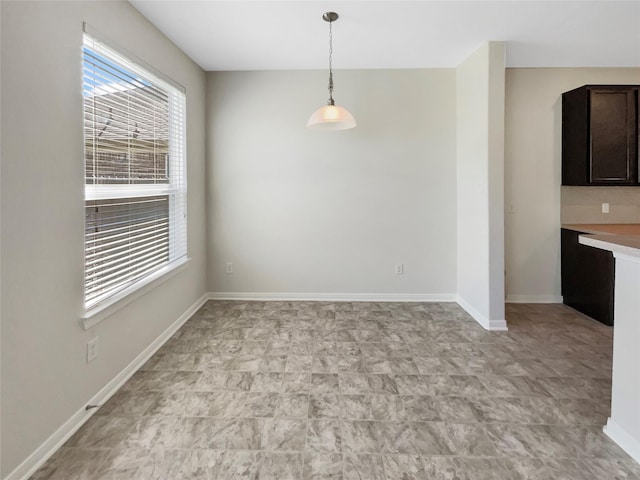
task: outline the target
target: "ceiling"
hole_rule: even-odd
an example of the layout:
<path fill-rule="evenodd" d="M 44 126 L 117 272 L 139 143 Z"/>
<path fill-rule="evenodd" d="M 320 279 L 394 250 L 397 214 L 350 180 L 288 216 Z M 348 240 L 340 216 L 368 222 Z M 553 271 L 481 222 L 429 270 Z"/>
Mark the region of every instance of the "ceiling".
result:
<path fill-rule="evenodd" d="M 323 13 L 330 10 L 338 12 L 340 17 L 334 25 L 334 66 L 338 68 L 406 68 L 455 67 L 485 40 L 503 40 L 507 42 L 507 67 L 640 67 L 640 0 L 628 1 L 522 1 L 518 0 L 498 1 L 330 1 L 293 0 L 287 1 L 215 1 L 129 0 L 132 5 L 205 70 L 269 70 L 326 68 L 328 60 L 328 24 L 321 19 Z"/>

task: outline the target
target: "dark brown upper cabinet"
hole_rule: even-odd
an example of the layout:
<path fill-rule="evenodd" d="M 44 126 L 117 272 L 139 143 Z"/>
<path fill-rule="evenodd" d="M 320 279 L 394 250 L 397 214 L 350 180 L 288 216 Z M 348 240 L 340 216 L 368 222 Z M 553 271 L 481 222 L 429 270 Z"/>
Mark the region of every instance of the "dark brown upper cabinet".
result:
<path fill-rule="evenodd" d="M 638 174 L 639 143 L 638 100 L 639 85 L 586 85 L 562 94 L 562 185 L 593 186 L 640 185 Z"/>

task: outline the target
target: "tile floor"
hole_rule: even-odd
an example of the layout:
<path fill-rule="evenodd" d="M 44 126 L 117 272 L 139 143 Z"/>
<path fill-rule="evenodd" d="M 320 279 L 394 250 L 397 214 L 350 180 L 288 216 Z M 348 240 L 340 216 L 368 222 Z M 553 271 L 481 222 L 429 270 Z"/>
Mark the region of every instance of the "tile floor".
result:
<path fill-rule="evenodd" d="M 365 480 L 456 479 L 640 479 L 640 467 L 601 432 L 609 413 L 612 330 L 561 305 L 508 305 L 509 332 L 486 332 L 455 303 L 379 303 L 243 302 L 209 302 L 37 472 L 32 479 L 221 479 L 360 479 Z"/>

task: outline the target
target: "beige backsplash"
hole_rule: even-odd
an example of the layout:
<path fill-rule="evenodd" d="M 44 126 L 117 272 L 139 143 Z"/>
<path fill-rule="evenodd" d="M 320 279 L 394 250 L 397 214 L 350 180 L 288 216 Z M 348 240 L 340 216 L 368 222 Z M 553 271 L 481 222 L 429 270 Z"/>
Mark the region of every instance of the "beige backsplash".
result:
<path fill-rule="evenodd" d="M 640 187 L 587 187 L 561 186 L 561 220 L 562 224 L 575 223 L 640 223 Z M 602 214 L 602 203 L 609 203 L 609 214 Z"/>

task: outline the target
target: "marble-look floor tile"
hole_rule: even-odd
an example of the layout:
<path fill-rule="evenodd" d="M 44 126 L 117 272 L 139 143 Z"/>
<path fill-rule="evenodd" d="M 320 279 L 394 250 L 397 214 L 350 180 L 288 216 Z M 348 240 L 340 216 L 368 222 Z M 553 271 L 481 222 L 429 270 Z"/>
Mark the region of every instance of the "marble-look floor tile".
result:
<path fill-rule="evenodd" d="M 438 406 L 436 397 L 428 396 L 417 396 L 409 395 L 409 396 L 400 396 L 404 409 L 405 415 L 405 419 L 411 422 L 420 422 L 441 421 L 442 419 L 441 412 Z"/>
<path fill-rule="evenodd" d="M 422 422 L 411 424 L 416 451 L 422 455 L 430 456 L 437 455 L 453 455 L 455 452 L 455 447 L 450 434 L 447 424 L 440 422 Z"/>
<path fill-rule="evenodd" d="M 312 341 L 311 346 L 311 351 L 314 355 L 327 356 L 337 355 L 338 351 L 337 350 L 337 341 Z"/>
<path fill-rule="evenodd" d="M 344 453 L 343 464 L 344 480 L 385 480 L 385 477 L 382 456 L 376 455 L 362 454 Z"/>
<path fill-rule="evenodd" d="M 145 415 L 157 402 L 159 398 L 163 395 L 163 392 L 155 392 L 132 390 L 125 390 L 121 389 L 103 405 L 97 410 L 96 415 L 99 416 L 107 415 L 112 416 L 133 416 L 133 417 Z"/>
<path fill-rule="evenodd" d="M 416 441 L 415 434 L 409 423 L 403 422 L 376 422 L 376 427 L 378 431 L 378 436 L 381 452 L 395 454 L 416 453 Z"/>
<path fill-rule="evenodd" d="M 91 418 L 32 478 L 40 480 L 161 480 L 298 479 L 349 479 L 566 480 L 640 479 L 640 467 L 601 431 L 610 413 L 612 330 L 559 305 L 506 305 L 509 332 L 487 332 L 455 303 L 294 302 L 211 301 L 206 304 Z"/>
<path fill-rule="evenodd" d="M 303 372 L 307 373 L 312 371 L 313 359 L 313 355 L 292 355 L 288 355 L 285 370 L 285 372 Z"/>
<path fill-rule="evenodd" d="M 607 476 L 598 478 L 590 477 L 585 466 L 575 459 L 545 459 L 521 457 L 503 459 L 502 461 L 506 469 L 515 480 L 555 480 L 559 478 L 570 480 L 600 480 L 600 478 L 610 478 Z"/>
<path fill-rule="evenodd" d="M 286 368 L 287 362 L 287 355 L 266 355 L 261 358 L 261 362 L 259 366 L 259 371 L 266 372 L 284 372 Z"/>
<path fill-rule="evenodd" d="M 226 370 L 239 371 L 246 371 L 255 372 L 259 370 L 263 362 L 263 358 L 259 355 L 245 353 L 235 356 L 222 367 Z"/>
<path fill-rule="evenodd" d="M 340 425 L 340 421 L 336 420 L 318 419 L 309 419 L 306 440 L 306 450 L 316 452 L 342 452 L 342 437 Z"/>
<path fill-rule="evenodd" d="M 265 452 L 263 456 L 260 469 L 259 480 L 298 480 L 302 478 L 303 460 L 303 453 L 277 452 Z"/>
<path fill-rule="evenodd" d="M 343 480 L 343 459 L 341 454 L 337 453 L 315 452 L 305 453 L 304 457 L 303 480 Z"/>
<path fill-rule="evenodd" d="M 174 478 L 182 480 L 194 480 L 198 479 L 207 480 L 215 480 L 219 478 L 218 474 L 224 459 L 224 452 L 220 450 L 209 450 L 200 449 L 196 450 L 183 450 L 184 458 L 178 474 Z"/>
<path fill-rule="evenodd" d="M 386 478 L 388 480 L 395 480 L 399 479 L 408 480 L 422 480 L 429 477 L 425 476 L 424 466 L 420 457 L 416 455 L 385 455 L 382 457 Z"/>
<path fill-rule="evenodd" d="M 349 356 L 345 355 L 340 351 L 337 352 L 343 356 L 323 356 L 319 355 L 313 357 L 312 368 L 312 373 L 355 373 L 363 371 L 363 363 L 360 357 L 355 355 Z"/>
<path fill-rule="evenodd" d="M 372 417 L 371 395 L 362 395 L 352 394 L 350 395 L 339 395 L 338 397 L 340 405 L 340 418 L 355 420 L 361 420 L 371 419 Z"/>
<path fill-rule="evenodd" d="M 372 393 L 367 376 L 363 374 L 342 373 L 338 375 L 340 392 L 344 394 L 363 394 Z"/>
<path fill-rule="evenodd" d="M 311 373 L 285 373 L 283 377 L 282 386 L 282 390 L 286 393 L 310 393 L 311 389 Z"/>
<path fill-rule="evenodd" d="M 142 478 L 142 474 L 148 474 L 149 467 L 154 465 L 156 457 L 150 449 L 141 449 L 119 448 L 102 451 L 107 454 L 107 459 L 100 467 L 99 471 L 95 473 L 95 478 L 120 479 L 133 479 Z M 91 454 L 95 455 L 97 451 L 92 451 Z"/>
<path fill-rule="evenodd" d="M 369 388 L 372 393 L 383 394 L 398 394 L 399 392 L 398 387 L 393 377 L 389 375 L 385 374 L 367 374 L 366 376 L 369 386 Z"/>
<path fill-rule="evenodd" d="M 403 342 L 398 332 L 381 331 L 381 334 L 383 343 L 389 357 L 397 359 L 406 359 L 412 357 L 412 353 L 408 346 Z M 412 358 L 410 358 L 411 362 L 406 364 L 407 368 L 413 369 L 417 368 Z M 401 361 L 399 365 L 403 364 Z"/>
<path fill-rule="evenodd" d="M 502 459 L 488 458 L 458 457 L 424 457 L 425 470 L 426 478 L 437 480 L 444 479 L 469 480 L 483 480 L 512 479 L 519 478 L 516 473 L 507 469 L 505 464 Z"/>
<path fill-rule="evenodd" d="M 311 384 L 310 388 L 312 393 L 339 393 L 339 379 L 338 374 L 333 373 L 331 374 L 311 373 Z"/>
<path fill-rule="evenodd" d="M 277 393 L 281 391 L 284 376 L 283 373 L 265 372 L 258 372 L 253 375 L 253 379 L 251 383 L 250 391 L 255 392 L 268 392 Z"/>
<path fill-rule="evenodd" d="M 640 465 L 632 461 L 619 459 L 589 458 L 585 458 L 580 460 L 581 469 L 585 474 L 590 476 L 595 479 L 601 479 L 605 478 L 615 480 L 640 479 Z"/>
<path fill-rule="evenodd" d="M 307 418 L 309 409 L 309 394 L 286 393 L 279 396 L 279 399 L 276 407 L 275 416 L 281 418 Z"/>
<path fill-rule="evenodd" d="M 400 422 L 407 420 L 407 414 L 402 400 L 399 395 L 371 395 L 371 407 L 372 415 L 375 420 Z"/>
<path fill-rule="evenodd" d="M 263 454 L 258 452 L 240 451 L 226 451 L 218 471 L 218 478 L 228 480 L 258 480 L 258 476 L 261 468 Z"/>
<path fill-rule="evenodd" d="M 307 432 L 307 419 L 286 419 L 276 418 L 274 419 L 269 419 L 264 422 L 264 429 L 262 433 L 262 449 L 267 450 L 300 451 L 304 449 Z"/>
<path fill-rule="evenodd" d="M 468 399 L 468 403 L 479 422 L 490 423 L 507 423 L 511 422 L 518 423 L 532 423 L 531 416 L 523 403 L 523 399 L 510 397 L 505 398 L 499 397 L 482 397 Z"/>
<path fill-rule="evenodd" d="M 260 450 L 262 443 L 262 436 L 266 422 L 272 421 L 272 419 L 242 418 L 234 420 L 234 425 L 227 438 L 226 448 L 233 450 Z"/>
<path fill-rule="evenodd" d="M 357 329 L 352 332 L 358 342 L 380 342 L 382 339 L 379 331 L 375 330 L 361 329 Z"/>
<path fill-rule="evenodd" d="M 564 427 L 539 425 L 487 424 L 486 428 L 488 435 L 499 455 L 507 455 L 538 457 L 577 457 L 576 437 L 572 437 L 572 432 Z"/>
<path fill-rule="evenodd" d="M 96 416 L 93 417 L 72 436 L 65 445 L 71 447 L 96 448 L 112 448 L 121 446 L 127 440 L 138 424 L 138 420 L 132 417 L 106 416 Z"/>
<path fill-rule="evenodd" d="M 479 424 L 455 423 L 445 423 L 448 440 L 448 444 L 452 451 L 457 455 L 463 456 L 478 457 L 497 456 L 497 452 L 490 439 L 483 425 Z"/>
<path fill-rule="evenodd" d="M 137 420 L 132 429 L 131 428 L 120 444 L 114 446 L 117 447 L 144 449 L 155 448 L 166 448 L 170 446 L 181 421 L 184 417 L 175 417 L 151 416 L 149 417 L 143 417 Z"/>
<path fill-rule="evenodd" d="M 145 391 L 154 390 L 159 391 L 173 387 L 173 380 L 177 372 L 168 370 L 141 370 L 133 374 L 133 375 L 122 388 L 122 390 Z"/>
<path fill-rule="evenodd" d="M 451 375 L 447 376 L 439 375 L 429 376 L 429 382 L 433 387 L 434 395 L 455 396 L 481 396 L 489 393 L 477 376 L 467 375 Z"/>
<path fill-rule="evenodd" d="M 338 394 L 311 394 L 309 398 L 309 418 L 323 418 L 336 419 L 341 418 L 341 407 Z"/>
<path fill-rule="evenodd" d="M 225 383 L 223 388 L 234 391 L 248 391 L 251 389 L 254 378 L 254 375 L 250 372 L 229 372 L 226 377 Z"/>
<path fill-rule="evenodd" d="M 162 444 L 165 448 L 174 449 L 186 449 L 190 448 L 207 449 L 218 449 L 229 448 L 231 439 L 236 436 L 238 427 L 238 420 L 232 419 L 220 419 L 205 417 L 178 417 L 172 430 L 162 429 L 160 435 L 164 430 L 170 434 L 164 436 L 160 436 L 158 444 Z M 154 429 L 149 430 L 153 433 Z"/>
<path fill-rule="evenodd" d="M 157 416 L 182 416 L 186 415 L 186 407 L 185 400 L 187 393 L 185 392 L 154 392 L 148 397 L 154 400 L 146 411 L 144 415 Z"/>
<path fill-rule="evenodd" d="M 548 427 L 552 429 L 559 431 L 555 436 L 559 437 L 562 435 L 561 439 L 566 439 L 572 443 L 574 456 L 583 457 L 612 458 L 626 458 L 627 456 L 622 449 L 607 436 L 602 434 L 602 430 L 600 427 L 580 426 L 568 426 L 566 427 Z"/>
<path fill-rule="evenodd" d="M 228 391 L 221 392 L 187 392 L 184 396 L 182 408 L 185 416 L 229 417 L 236 417 L 241 416 L 242 411 L 247 399 L 248 394 L 244 392 Z"/>
<path fill-rule="evenodd" d="M 398 392 L 403 395 L 421 395 L 419 396 L 435 395 L 436 391 L 434 386 L 430 380 L 432 376 L 420 375 L 396 375 L 394 379 Z"/>
<path fill-rule="evenodd" d="M 109 467 L 103 465 L 108 462 L 109 450 L 102 450 L 79 448 L 71 448 L 63 447 L 54 454 L 45 465 L 34 474 L 31 478 L 33 480 L 64 480 L 72 478 L 87 480 L 94 478 Z M 138 466 L 129 471 L 134 473 Z"/>
<path fill-rule="evenodd" d="M 341 428 L 344 452 L 365 453 L 376 453 L 381 451 L 380 444 L 378 438 L 378 430 L 375 422 L 359 420 L 353 421 L 345 420 L 341 422 Z"/>
<path fill-rule="evenodd" d="M 226 388 L 226 384 L 228 377 L 228 373 L 223 371 L 211 370 L 207 370 L 202 372 L 202 374 L 199 378 L 195 388 L 196 391 L 219 391 Z"/>
<path fill-rule="evenodd" d="M 384 357 L 387 355 L 387 351 L 383 343 L 365 342 L 367 343 L 359 343 L 359 346 L 361 354 L 365 360 L 371 357 Z"/>
<path fill-rule="evenodd" d="M 335 338 L 336 342 L 341 343 L 357 343 L 357 338 L 355 332 L 351 330 L 345 329 L 337 329 Z M 343 348 L 343 345 L 339 346 Z"/>
<path fill-rule="evenodd" d="M 603 402 L 599 400 L 571 399 L 554 399 L 554 404 L 563 420 L 563 423 L 575 425 L 591 425 L 600 426 L 605 425 L 610 414 L 610 407 L 609 402 Z"/>
<path fill-rule="evenodd" d="M 275 417 L 276 409 L 281 399 L 280 395 L 277 393 L 248 393 L 244 402 L 237 416 L 244 417 Z"/>
<path fill-rule="evenodd" d="M 542 397 L 550 397 L 551 395 L 545 387 L 545 379 L 534 379 L 530 377 L 518 376 L 503 376 L 491 374 L 484 374 L 477 377 L 485 391 L 487 395 L 502 397 L 527 396 Z"/>
<path fill-rule="evenodd" d="M 190 456 L 190 452 L 186 450 L 166 449 L 149 449 L 139 465 L 134 478 L 148 478 L 152 479 L 159 478 L 183 478 L 187 476 L 182 473 L 187 473 L 188 467 L 185 468 L 185 460 Z"/>

